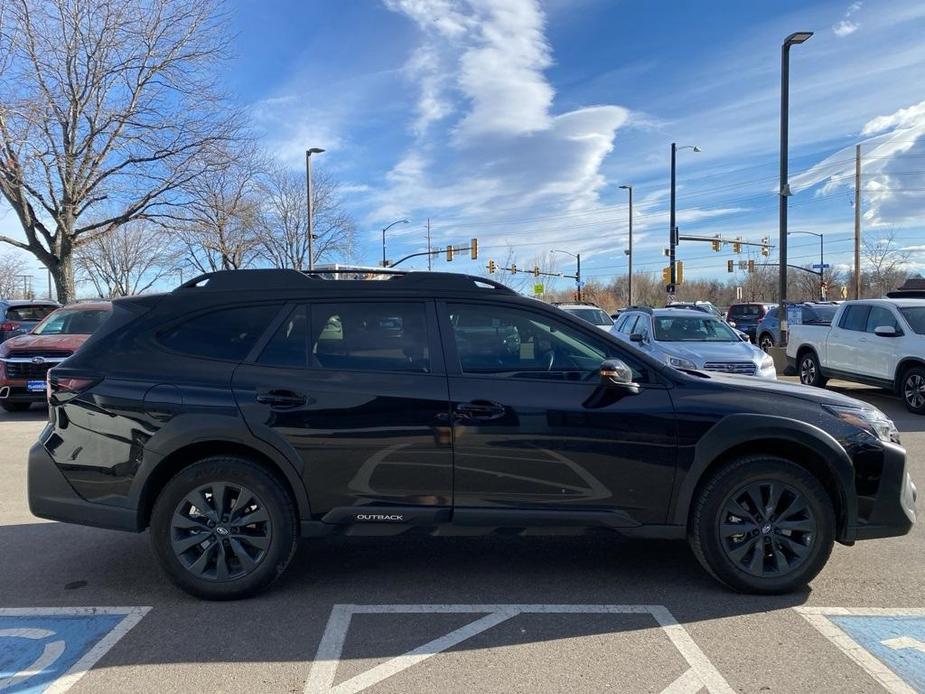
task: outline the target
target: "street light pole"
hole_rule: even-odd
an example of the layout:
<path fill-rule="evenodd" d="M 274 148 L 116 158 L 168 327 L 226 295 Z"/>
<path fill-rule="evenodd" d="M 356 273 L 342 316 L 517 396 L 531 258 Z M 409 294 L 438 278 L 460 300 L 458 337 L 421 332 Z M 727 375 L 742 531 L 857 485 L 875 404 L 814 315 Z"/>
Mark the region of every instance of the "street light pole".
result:
<path fill-rule="evenodd" d="M 580 303 L 582 299 L 581 282 L 581 264 L 580 253 L 576 254 L 569 251 L 561 250 L 556 249 L 550 252 L 557 253 L 555 252 L 566 254 L 576 259 L 577 266 L 575 278 L 577 287 L 577 299 Z"/>
<path fill-rule="evenodd" d="M 780 125 L 780 170 L 779 193 L 779 302 L 784 318 L 781 322 L 781 342 L 785 344 L 786 330 L 786 313 L 785 304 L 787 296 L 787 243 L 788 203 L 787 198 L 791 195 L 788 182 L 789 108 L 789 65 L 790 47 L 804 42 L 813 36 L 813 32 L 797 32 L 788 36 L 782 44 L 781 53 L 781 102 Z"/>
<path fill-rule="evenodd" d="M 633 228 L 633 189 L 632 185 L 621 185 L 620 188 L 628 191 L 628 249 L 625 251 L 628 259 L 628 299 L 627 306 L 633 306 L 633 269 L 632 265 L 633 257 L 632 250 Z"/>
<path fill-rule="evenodd" d="M 308 258 L 308 269 L 310 272 L 314 270 L 314 260 L 313 243 L 314 239 L 313 226 L 313 195 L 311 165 L 311 155 L 323 153 L 326 150 L 315 147 L 306 151 L 306 162 L 307 224 Z"/>
<path fill-rule="evenodd" d="M 670 287 L 668 294 L 674 293 L 677 281 L 676 270 L 676 247 L 677 243 L 676 212 L 676 155 L 677 151 L 685 149 L 690 149 L 694 152 L 701 152 L 700 147 L 693 145 L 686 145 L 679 148 L 674 141 L 671 145 L 670 184 L 670 209 L 669 222 L 670 226 L 669 247 Z"/>
<path fill-rule="evenodd" d="M 825 234 L 802 230 L 798 230 L 794 231 L 788 231 L 787 235 L 798 234 L 804 234 L 816 236 L 820 239 L 820 261 L 819 265 L 820 285 L 820 297 L 822 301 L 826 300 L 824 273 L 824 235 Z"/>
<path fill-rule="evenodd" d="M 382 229 L 382 267 L 388 267 L 388 262 L 386 256 L 386 231 L 396 224 L 403 223 L 408 224 L 408 219 L 400 219 L 402 220 L 397 220 L 391 223 Z"/>

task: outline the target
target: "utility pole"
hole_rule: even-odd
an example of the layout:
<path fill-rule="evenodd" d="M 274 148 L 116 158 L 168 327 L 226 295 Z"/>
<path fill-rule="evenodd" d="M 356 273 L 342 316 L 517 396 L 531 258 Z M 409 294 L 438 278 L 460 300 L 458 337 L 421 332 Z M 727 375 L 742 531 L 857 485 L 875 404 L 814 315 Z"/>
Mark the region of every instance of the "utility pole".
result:
<path fill-rule="evenodd" d="M 427 249 L 428 253 L 427 257 L 428 263 L 428 272 L 432 271 L 431 239 L 431 231 L 430 220 L 428 216 L 427 221 Z"/>
<path fill-rule="evenodd" d="M 314 264 L 313 241 L 314 241 L 312 199 L 313 195 L 311 165 L 311 155 L 323 153 L 325 150 L 317 147 L 306 150 L 306 180 L 307 202 L 307 235 L 308 257 L 308 269 L 310 272 L 314 270 Z"/>
<path fill-rule="evenodd" d="M 632 251 L 633 231 L 633 189 L 632 185 L 621 185 L 620 188 L 628 190 L 628 248 L 626 251 L 628 262 L 628 288 L 627 286 L 628 297 L 627 306 L 633 306 L 633 255 Z"/>
<path fill-rule="evenodd" d="M 677 242 L 676 219 L 676 157 L 677 145 L 673 142 L 671 145 L 670 168 L 670 188 L 669 249 L 669 262 L 670 272 L 669 276 L 671 291 L 668 293 L 673 293 L 676 283 L 676 246 Z"/>
<path fill-rule="evenodd" d="M 854 297 L 856 300 L 861 298 L 861 266 L 860 259 L 861 237 L 861 144 L 856 144 L 855 179 L 854 220 Z"/>
<path fill-rule="evenodd" d="M 580 252 L 576 256 L 577 267 L 576 270 L 577 298 L 578 302 L 582 302 L 582 291 L 581 268 L 581 263 Z"/>

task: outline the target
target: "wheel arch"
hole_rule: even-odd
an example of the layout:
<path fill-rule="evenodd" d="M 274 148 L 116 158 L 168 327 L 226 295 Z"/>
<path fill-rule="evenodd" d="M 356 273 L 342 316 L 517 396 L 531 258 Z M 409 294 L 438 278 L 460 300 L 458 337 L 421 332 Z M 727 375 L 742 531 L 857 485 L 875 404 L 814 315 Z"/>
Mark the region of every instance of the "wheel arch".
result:
<path fill-rule="evenodd" d="M 894 372 L 894 389 L 897 394 L 901 394 L 902 380 L 906 370 L 913 367 L 925 368 L 925 361 L 920 357 L 911 356 L 901 359 L 898 363 Z"/>
<path fill-rule="evenodd" d="M 310 517 L 309 502 L 302 482 L 289 465 L 281 465 L 270 452 L 249 443 L 225 439 L 205 439 L 185 443 L 161 458 L 150 469 L 140 489 L 137 506 L 139 530 L 148 527 L 155 500 L 168 481 L 185 468 L 204 458 L 223 455 L 245 458 L 259 465 L 276 478 L 292 497 L 301 519 Z"/>
<path fill-rule="evenodd" d="M 765 454 L 789 460 L 803 467 L 817 478 L 831 498 L 836 514 L 837 540 L 845 542 L 853 541 L 849 529 L 855 524 L 857 516 L 857 500 L 854 488 L 854 475 L 853 466 L 847 454 L 837 441 L 824 431 L 804 422 L 778 416 L 741 414 L 728 416 L 712 428 L 696 445 L 693 463 L 680 483 L 672 518 L 673 523 L 688 526 L 694 501 L 708 480 L 726 464 L 745 455 Z"/>

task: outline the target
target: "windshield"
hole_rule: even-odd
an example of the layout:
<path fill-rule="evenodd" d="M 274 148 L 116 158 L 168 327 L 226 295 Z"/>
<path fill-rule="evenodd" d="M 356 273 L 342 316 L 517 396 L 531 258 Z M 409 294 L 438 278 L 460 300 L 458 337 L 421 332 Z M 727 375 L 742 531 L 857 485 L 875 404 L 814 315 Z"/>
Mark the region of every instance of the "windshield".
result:
<path fill-rule="evenodd" d="M 733 306 L 730 310 L 730 317 L 737 318 L 760 318 L 763 314 L 763 308 L 759 305 L 740 305 L 738 306 Z"/>
<path fill-rule="evenodd" d="M 654 318 L 655 340 L 667 342 L 739 342 L 740 339 L 733 330 L 724 323 L 714 318 L 708 316 L 700 317 L 684 317 L 658 316 Z"/>
<path fill-rule="evenodd" d="M 108 318 L 110 311 L 103 309 L 81 309 L 59 310 L 50 315 L 32 330 L 32 335 L 66 335 L 75 334 L 87 335 L 93 332 Z"/>
<path fill-rule="evenodd" d="M 920 334 L 925 334 L 925 307 L 908 307 L 906 308 L 900 308 L 900 311 L 915 333 Z"/>
<path fill-rule="evenodd" d="M 612 325 L 613 321 L 605 312 L 600 309 L 591 307 L 587 308 L 565 308 L 564 311 L 595 325 Z"/>

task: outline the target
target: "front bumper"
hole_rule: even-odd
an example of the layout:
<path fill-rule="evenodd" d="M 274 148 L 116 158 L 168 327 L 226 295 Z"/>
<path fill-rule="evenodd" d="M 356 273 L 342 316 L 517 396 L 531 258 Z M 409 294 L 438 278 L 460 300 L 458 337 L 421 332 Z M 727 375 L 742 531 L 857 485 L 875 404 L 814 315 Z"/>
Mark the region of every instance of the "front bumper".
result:
<path fill-rule="evenodd" d="M 118 530 L 139 531 L 137 515 L 132 509 L 104 505 L 90 502 L 81 497 L 70 485 L 44 446 L 44 442 L 48 429 L 30 449 L 28 463 L 28 496 L 30 511 L 36 516 L 47 519 L 78 524 Z"/>
<path fill-rule="evenodd" d="M 915 513 L 916 487 L 907 469 L 905 450 L 898 445 L 884 444 L 883 463 L 879 487 L 875 497 L 867 500 L 866 508 L 862 509 L 856 524 L 847 528 L 846 539 L 852 541 L 905 535 L 910 531 L 916 519 Z"/>
<path fill-rule="evenodd" d="M 5 381 L 0 383 L 0 394 L 6 392 L 5 396 L 2 400 L 15 403 L 28 402 L 33 403 L 46 401 L 46 394 L 43 390 L 39 392 L 27 390 L 25 381 Z M 7 387 L 10 390 L 6 391 Z"/>

